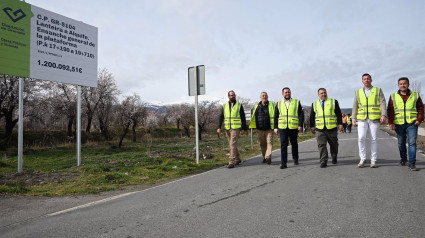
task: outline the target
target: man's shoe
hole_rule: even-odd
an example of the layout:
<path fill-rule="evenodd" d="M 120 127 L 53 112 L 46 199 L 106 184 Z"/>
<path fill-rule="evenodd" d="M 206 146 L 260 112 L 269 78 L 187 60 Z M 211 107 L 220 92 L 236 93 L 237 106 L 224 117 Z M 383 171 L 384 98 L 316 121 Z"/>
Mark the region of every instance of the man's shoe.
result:
<path fill-rule="evenodd" d="M 294 160 L 294 165 L 298 165 L 299 164 L 298 159 L 296 160 Z"/>
<path fill-rule="evenodd" d="M 405 160 L 401 160 L 400 163 L 401 166 L 405 166 L 407 161 Z"/>
<path fill-rule="evenodd" d="M 235 165 L 233 164 L 228 164 L 227 168 L 229 168 L 230 169 L 235 167 Z"/>
<path fill-rule="evenodd" d="M 266 158 L 263 158 L 263 159 L 262 163 L 266 163 L 267 162 Z"/>
<path fill-rule="evenodd" d="M 241 164 L 241 161 L 236 161 L 235 165 L 237 165 Z"/>
<path fill-rule="evenodd" d="M 408 166 L 411 171 L 418 171 L 420 170 L 415 167 L 415 164 L 410 164 L 409 162 Z"/>
<path fill-rule="evenodd" d="M 375 162 L 371 162 L 370 168 L 376 168 L 377 167 Z"/>
<path fill-rule="evenodd" d="M 267 158 L 266 160 L 267 164 L 269 164 L 270 166 L 271 162 L 271 158 Z"/>
<path fill-rule="evenodd" d="M 332 160 L 332 164 L 337 164 L 337 158 L 333 158 Z"/>
<path fill-rule="evenodd" d="M 287 167 L 287 165 L 285 164 L 281 164 L 280 169 L 286 169 Z"/>
<path fill-rule="evenodd" d="M 327 167 L 327 163 L 326 162 L 322 162 L 324 163 L 321 163 L 320 168 L 324 168 Z"/>
<path fill-rule="evenodd" d="M 358 168 L 363 168 L 364 166 L 364 161 L 360 161 L 359 165 L 358 163 Z"/>

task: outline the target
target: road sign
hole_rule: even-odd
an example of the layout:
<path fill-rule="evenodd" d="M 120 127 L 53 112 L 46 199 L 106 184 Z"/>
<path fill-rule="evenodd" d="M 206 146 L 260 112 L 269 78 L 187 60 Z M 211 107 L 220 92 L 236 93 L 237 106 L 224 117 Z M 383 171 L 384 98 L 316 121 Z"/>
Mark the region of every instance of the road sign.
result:
<path fill-rule="evenodd" d="M 188 80 L 189 96 L 201 95 L 205 95 L 205 66 L 203 65 L 198 65 L 200 66 L 189 67 L 188 70 Z M 196 77 L 195 74 L 195 69 L 196 71 Z"/>
<path fill-rule="evenodd" d="M 34 78 L 78 85 L 96 87 L 97 85 L 97 47 L 98 33 L 97 28 L 89 25 L 43 9 L 18 0 L 1 0 L 0 5 L 0 74 L 5 74 L 28 78 Z"/>

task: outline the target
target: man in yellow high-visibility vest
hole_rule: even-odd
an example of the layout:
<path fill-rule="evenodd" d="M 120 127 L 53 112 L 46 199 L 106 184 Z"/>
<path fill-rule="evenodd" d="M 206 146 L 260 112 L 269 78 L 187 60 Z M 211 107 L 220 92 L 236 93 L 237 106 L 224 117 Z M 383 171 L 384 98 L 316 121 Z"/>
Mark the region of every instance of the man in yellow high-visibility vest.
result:
<path fill-rule="evenodd" d="M 355 94 L 352 112 L 352 121 L 354 126 L 358 126 L 358 144 L 360 161 L 358 165 L 359 168 L 363 168 L 366 160 L 366 136 L 368 129 L 370 130 L 371 152 L 371 161 L 370 168 L 376 168 L 376 163 L 378 155 L 378 145 L 377 136 L 380 124 L 384 123 L 386 120 L 386 101 L 382 89 L 372 86 L 372 79 L 371 75 L 366 73 L 362 75 L 362 82 L 364 86 L 355 92 Z"/>
<path fill-rule="evenodd" d="M 261 92 L 260 97 L 261 101 L 255 106 L 253 111 L 250 123 L 249 128 L 256 128 L 256 132 L 257 132 L 263 157 L 263 163 L 271 164 L 271 159 L 273 143 L 274 116 L 275 107 L 275 103 L 269 101 L 267 92 Z"/>
<path fill-rule="evenodd" d="M 316 136 L 320 157 L 320 167 L 323 168 L 327 167 L 328 155 L 327 144 L 329 142 L 332 161 L 332 164 L 337 164 L 338 146 L 338 130 L 343 132 L 342 118 L 342 114 L 337 100 L 333 99 L 327 97 L 327 93 L 325 88 L 319 88 L 318 93 L 319 99 L 312 104 L 310 115 L 310 126 L 312 131 Z"/>
<path fill-rule="evenodd" d="M 352 127 L 352 118 L 350 114 L 347 114 L 347 123 L 348 133 L 351 133 Z"/>
<path fill-rule="evenodd" d="M 403 77 L 398 80 L 398 85 L 399 89 L 397 93 L 391 94 L 388 105 L 388 123 L 391 130 L 395 130 L 398 138 L 398 146 L 401 159 L 400 164 L 405 167 L 407 160 L 407 152 L 408 154 L 408 166 L 413 172 L 418 170 L 415 165 L 416 161 L 416 143 L 418 131 L 418 127 L 424 119 L 424 105 L 420 97 L 419 93 L 411 91 L 409 88 L 409 80 L 407 77 Z M 406 148 L 406 140 L 408 143 L 408 151 Z"/>
<path fill-rule="evenodd" d="M 219 120 L 217 132 L 219 135 L 221 132 L 221 127 L 223 123 L 226 131 L 226 135 L 228 139 L 230 150 L 229 161 L 228 168 L 233 168 L 241 163 L 241 158 L 237 146 L 238 139 L 240 134 L 244 136 L 246 129 L 246 120 L 244 111 L 243 107 L 240 103 L 236 101 L 236 95 L 232 89 L 228 94 L 229 101 L 223 105 L 221 113 Z"/>
<path fill-rule="evenodd" d="M 304 115 L 302 107 L 300 101 L 297 99 L 291 98 L 291 91 L 288 87 L 282 88 L 282 95 L 284 99 L 278 102 L 275 109 L 274 128 L 274 133 L 277 135 L 279 131 L 280 136 L 281 146 L 281 164 L 280 169 L 287 169 L 287 152 L 288 142 L 290 141 L 291 145 L 292 157 L 294 161 L 294 165 L 298 165 L 299 156 L 298 151 L 298 141 L 297 143 L 298 131 L 302 130 L 304 119 Z"/>

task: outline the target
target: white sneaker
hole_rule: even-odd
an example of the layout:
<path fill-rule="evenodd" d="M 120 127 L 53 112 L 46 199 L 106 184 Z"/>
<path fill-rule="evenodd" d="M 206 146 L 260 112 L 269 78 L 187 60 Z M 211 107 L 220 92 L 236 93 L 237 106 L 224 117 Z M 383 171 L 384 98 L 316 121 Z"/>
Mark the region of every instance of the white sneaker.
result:
<path fill-rule="evenodd" d="M 358 163 L 358 168 L 363 168 L 364 166 L 364 161 L 360 161 L 359 165 Z"/>
<path fill-rule="evenodd" d="M 375 162 L 371 162 L 370 168 L 371 167 L 372 168 L 376 168 L 376 166 Z"/>

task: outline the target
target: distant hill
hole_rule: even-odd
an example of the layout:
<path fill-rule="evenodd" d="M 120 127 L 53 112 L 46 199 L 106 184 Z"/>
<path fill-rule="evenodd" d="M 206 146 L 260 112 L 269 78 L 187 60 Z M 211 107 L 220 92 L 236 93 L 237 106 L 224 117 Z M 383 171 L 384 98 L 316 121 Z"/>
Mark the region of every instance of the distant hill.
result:
<path fill-rule="evenodd" d="M 347 114 L 347 113 L 351 114 L 352 112 L 352 108 L 341 108 L 341 110 L 342 112 Z"/>

